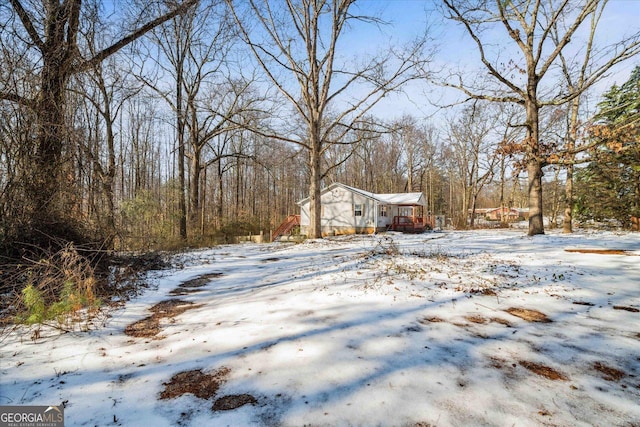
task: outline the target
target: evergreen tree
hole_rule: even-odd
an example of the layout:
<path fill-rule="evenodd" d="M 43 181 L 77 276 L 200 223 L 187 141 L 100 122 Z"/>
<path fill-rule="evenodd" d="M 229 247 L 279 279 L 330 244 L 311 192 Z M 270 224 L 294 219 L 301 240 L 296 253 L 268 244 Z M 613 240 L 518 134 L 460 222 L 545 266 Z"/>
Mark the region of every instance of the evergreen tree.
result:
<path fill-rule="evenodd" d="M 603 101 L 598 104 L 599 111 L 596 117 L 596 123 L 590 130 L 591 138 L 600 143 L 594 151 L 592 161 L 584 168 L 577 173 L 578 191 L 577 213 L 579 218 L 599 220 L 608 219 L 617 219 L 627 226 L 631 216 L 640 216 L 640 65 L 632 71 L 630 79 L 621 86 L 614 85 L 603 97 Z"/>

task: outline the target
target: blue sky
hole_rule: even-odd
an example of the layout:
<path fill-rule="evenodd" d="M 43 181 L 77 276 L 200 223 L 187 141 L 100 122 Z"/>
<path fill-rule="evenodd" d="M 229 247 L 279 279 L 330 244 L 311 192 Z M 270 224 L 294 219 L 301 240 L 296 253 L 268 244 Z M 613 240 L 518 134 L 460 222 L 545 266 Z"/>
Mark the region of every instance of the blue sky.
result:
<path fill-rule="evenodd" d="M 461 28 L 451 21 L 444 19 L 437 9 L 440 2 L 432 0 L 361 0 L 357 5 L 362 14 L 378 16 L 389 24 L 378 27 L 371 25 L 359 25 L 345 34 L 341 40 L 342 56 L 347 61 L 366 53 L 372 53 L 389 42 L 399 44 L 405 43 L 423 31 L 428 24 L 437 53 L 434 57 L 434 68 L 459 69 L 477 74 L 486 73 L 479 62 L 476 46 Z M 411 114 L 418 117 L 427 117 L 438 113 L 436 108 L 431 105 L 430 101 L 446 104 L 458 97 L 459 93 L 451 90 L 446 91 L 424 82 L 415 82 L 407 86 L 405 94 L 388 96 L 374 109 L 375 113 L 386 118 L 398 117 L 404 114 Z M 640 29 L 640 0 L 610 0 L 600 25 L 599 36 L 602 46 Z M 608 78 L 600 83 L 597 88 L 598 93 L 606 90 L 614 83 L 622 84 L 636 65 L 640 65 L 640 57 L 617 67 Z M 124 6 L 126 2 L 122 0 L 103 0 L 104 11 L 108 13 Z M 495 40 L 501 49 L 506 49 L 510 41 L 504 33 L 500 33 L 501 39 Z M 572 45 L 579 47 L 579 42 L 573 40 Z M 518 57 L 516 52 L 513 57 Z"/>
<path fill-rule="evenodd" d="M 399 40 L 411 38 L 425 26 L 428 20 L 437 45 L 438 52 L 434 59 L 436 67 L 457 68 L 468 71 L 475 70 L 479 73 L 486 73 L 479 61 L 478 51 L 475 44 L 461 28 L 451 21 L 444 19 L 435 6 L 438 2 L 427 0 L 364 0 L 362 4 L 374 11 L 381 11 L 384 18 L 392 22 L 392 28 L 383 28 L 383 35 L 376 36 L 371 32 L 370 37 L 379 37 L 383 41 L 390 37 Z M 409 85 L 408 94 L 404 96 L 391 96 L 374 109 L 378 114 L 397 116 L 408 113 L 420 116 L 438 114 L 427 98 L 443 104 L 453 101 L 459 94 L 455 91 L 444 91 L 423 83 Z M 611 0 L 606 8 L 599 26 L 598 37 L 601 46 L 605 46 L 625 36 L 640 31 L 640 0 Z M 606 90 L 615 83 L 620 84 L 626 81 L 632 69 L 640 64 L 640 57 L 625 62 L 614 69 L 609 76 L 598 84 L 595 90 L 600 93 Z M 575 48 L 581 48 L 580 39 L 571 41 Z M 501 44 L 498 39 L 495 44 Z"/>

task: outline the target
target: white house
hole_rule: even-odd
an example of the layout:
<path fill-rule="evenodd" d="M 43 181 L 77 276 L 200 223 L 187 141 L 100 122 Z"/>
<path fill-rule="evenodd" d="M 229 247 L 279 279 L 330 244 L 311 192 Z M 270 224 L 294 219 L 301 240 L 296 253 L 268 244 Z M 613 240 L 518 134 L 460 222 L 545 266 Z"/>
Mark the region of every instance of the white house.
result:
<path fill-rule="evenodd" d="M 355 188 L 339 183 L 333 183 L 321 191 L 321 223 L 323 235 L 342 234 L 371 233 L 389 230 L 408 231 L 417 232 L 422 231 L 429 226 L 425 220 L 427 204 L 425 197 L 421 192 L 411 193 L 377 194 Z M 310 224 L 310 198 L 305 198 L 297 203 L 301 208 L 300 223 L 301 234 L 308 234 L 308 228 Z"/>

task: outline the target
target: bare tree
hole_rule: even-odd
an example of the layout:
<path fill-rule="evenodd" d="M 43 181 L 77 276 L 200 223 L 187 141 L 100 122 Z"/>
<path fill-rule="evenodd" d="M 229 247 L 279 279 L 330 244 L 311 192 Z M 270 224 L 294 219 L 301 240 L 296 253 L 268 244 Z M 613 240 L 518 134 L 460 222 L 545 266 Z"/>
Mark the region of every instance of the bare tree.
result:
<path fill-rule="evenodd" d="M 139 93 L 142 88 L 138 85 L 133 85 L 131 81 L 131 72 L 120 64 L 116 54 L 96 64 L 86 73 L 75 75 L 76 86 L 71 89 L 84 98 L 89 105 L 82 109 L 88 114 L 94 109 L 96 114 L 95 121 L 97 122 L 94 131 L 94 137 L 77 143 L 79 149 L 88 159 L 100 184 L 106 204 L 105 223 L 103 229 L 105 237 L 105 248 L 111 248 L 118 231 L 116 225 L 116 213 L 115 184 L 117 169 L 116 140 L 116 124 L 126 102 Z M 97 17 L 93 27 L 85 32 L 91 54 L 95 56 L 96 39 L 108 32 L 105 24 L 98 26 Z M 98 135 L 100 127 L 104 127 L 104 137 Z M 96 141 L 95 146 L 92 146 L 91 141 Z"/>
<path fill-rule="evenodd" d="M 585 141 L 580 138 L 582 112 L 584 99 L 587 95 L 587 90 L 604 77 L 613 66 L 640 53 L 640 32 L 612 46 L 597 47 L 596 34 L 608 0 L 602 0 L 594 9 L 590 15 L 589 30 L 583 49 L 572 58 L 563 52 L 559 53 L 560 65 L 565 83 L 567 92 L 571 94 L 577 94 L 568 104 L 566 119 L 566 132 L 563 146 L 558 147 L 558 154 L 548 161 L 563 166 L 566 172 L 564 203 L 563 232 L 570 234 L 573 230 L 572 218 L 575 201 L 573 196 L 574 186 L 574 165 L 579 162 L 587 161 L 578 159 L 578 155 L 590 149 L 595 141 Z M 562 33 L 559 21 L 552 27 L 551 38 L 556 47 L 560 42 Z"/>
<path fill-rule="evenodd" d="M 65 121 L 66 91 L 71 76 L 77 73 L 88 71 L 108 57 L 137 39 L 150 30 L 182 13 L 194 4 L 196 0 L 187 0 L 175 8 L 140 26 L 127 35 L 89 57 L 84 57 L 78 39 L 81 26 L 86 23 L 81 0 L 43 0 L 39 9 L 34 3 L 17 0 L 10 0 L 11 9 L 8 22 L 3 23 L 3 27 L 25 46 L 28 57 L 33 58 L 30 71 L 38 81 L 37 90 L 33 93 L 23 93 L 18 86 L 3 85 L 0 89 L 0 100 L 16 103 L 33 111 L 36 119 L 36 128 L 31 168 L 26 189 L 26 214 L 31 230 L 47 227 L 48 234 L 78 234 L 64 217 L 61 207 L 61 164 L 67 129 Z M 13 23 L 19 22 L 21 27 Z"/>
<path fill-rule="evenodd" d="M 484 186 L 492 180 L 499 160 L 497 153 L 498 147 L 494 140 L 496 136 L 492 134 L 494 121 L 491 119 L 486 105 L 475 103 L 471 107 L 465 108 L 461 113 L 458 120 L 451 123 L 448 130 L 448 138 L 453 150 L 456 167 L 462 187 L 463 198 L 461 218 L 469 218 L 468 225 L 473 228 L 478 197 Z"/>
<path fill-rule="evenodd" d="M 462 90 L 469 98 L 522 105 L 525 111 L 525 122 L 521 124 L 526 130 L 526 137 L 522 144 L 528 177 L 529 199 L 529 235 L 544 234 L 542 206 L 542 168 L 547 164 L 546 149 L 540 134 L 540 109 L 550 105 L 561 105 L 573 100 L 599 79 L 612 66 L 637 52 L 637 35 L 611 47 L 613 54 L 575 90 L 566 93 L 550 90 L 551 81 L 546 87 L 541 83 L 554 77 L 552 71 L 560 59 L 560 54 L 567 50 L 573 40 L 577 40 L 585 22 L 606 0 L 589 0 L 576 4 L 567 0 L 498 1 L 479 2 L 466 0 L 443 0 L 449 18 L 460 23 L 475 43 L 483 66 L 488 72 L 490 80 L 499 86 L 488 90 L 485 82 L 474 83 L 459 76 L 457 82 L 448 82 L 447 85 Z M 503 52 L 493 50 L 489 39 L 491 32 L 486 30 L 503 30 L 512 42 L 509 47 L 518 53 L 517 59 L 505 60 Z"/>
<path fill-rule="evenodd" d="M 407 81 L 417 77 L 418 66 L 422 64 L 426 38 L 421 38 L 406 50 L 400 51 L 390 50 L 386 53 L 368 59 L 359 64 L 352 57 L 350 61 L 340 58 L 338 43 L 350 23 L 381 23 L 376 19 L 353 12 L 355 0 L 289 0 L 285 1 L 253 0 L 246 2 L 226 0 L 240 28 L 243 37 L 261 68 L 290 104 L 306 128 L 303 138 L 293 138 L 283 133 L 269 133 L 271 137 L 297 144 L 309 153 L 310 237 L 321 237 L 321 184 L 325 172 L 322 167 L 324 154 L 332 145 L 344 143 L 348 133 L 361 127 L 360 121 L 387 93 L 398 89 Z M 247 4 L 246 11 L 240 4 Z"/>

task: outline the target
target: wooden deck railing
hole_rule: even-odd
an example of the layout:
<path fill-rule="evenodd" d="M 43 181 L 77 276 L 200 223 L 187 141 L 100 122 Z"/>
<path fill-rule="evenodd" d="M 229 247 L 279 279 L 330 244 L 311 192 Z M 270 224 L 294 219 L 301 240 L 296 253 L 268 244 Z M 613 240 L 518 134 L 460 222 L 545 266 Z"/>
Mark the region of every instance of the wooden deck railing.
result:
<path fill-rule="evenodd" d="M 394 216 L 393 221 L 390 225 L 389 229 L 393 231 L 412 232 L 420 232 L 424 231 L 428 227 L 423 217 L 399 216 Z"/>
<path fill-rule="evenodd" d="M 272 236 L 272 240 L 276 240 L 279 237 L 290 232 L 296 226 L 300 225 L 300 215 L 289 215 L 275 231 Z"/>

